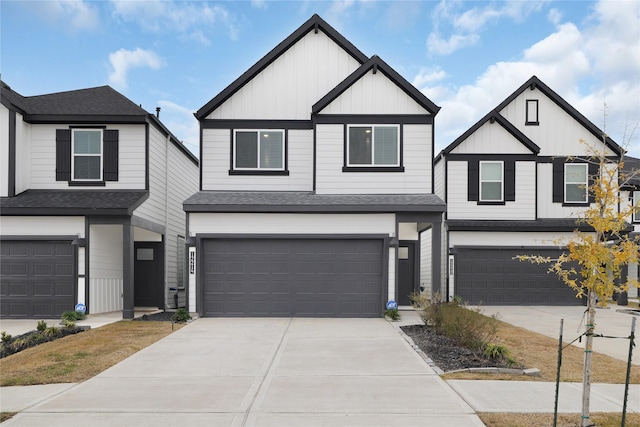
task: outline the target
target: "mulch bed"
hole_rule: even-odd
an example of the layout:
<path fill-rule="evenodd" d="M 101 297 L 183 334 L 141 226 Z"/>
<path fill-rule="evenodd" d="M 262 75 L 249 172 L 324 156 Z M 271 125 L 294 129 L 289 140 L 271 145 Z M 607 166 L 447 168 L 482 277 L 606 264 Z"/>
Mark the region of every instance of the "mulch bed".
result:
<path fill-rule="evenodd" d="M 514 367 L 507 365 L 506 361 L 491 359 L 484 357 L 481 353 L 473 351 L 459 345 L 452 339 L 442 335 L 437 334 L 432 327 L 424 325 L 413 325 L 400 327 L 414 342 L 435 364 L 440 369 L 445 372 L 462 369 L 471 368 L 481 368 L 488 367 L 505 368 Z"/>
<path fill-rule="evenodd" d="M 164 311 L 151 314 L 145 314 L 139 317 L 133 319 L 133 321 L 169 321 L 169 322 L 173 321 L 172 317 L 174 317 L 175 311 Z"/>
<path fill-rule="evenodd" d="M 56 332 L 47 335 L 42 332 L 34 330 L 21 335 L 12 337 L 9 341 L 0 343 L 0 359 L 19 352 L 26 349 L 67 336 L 76 334 L 89 329 L 84 327 L 68 327 L 64 326 L 56 329 L 58 330 Z"/>

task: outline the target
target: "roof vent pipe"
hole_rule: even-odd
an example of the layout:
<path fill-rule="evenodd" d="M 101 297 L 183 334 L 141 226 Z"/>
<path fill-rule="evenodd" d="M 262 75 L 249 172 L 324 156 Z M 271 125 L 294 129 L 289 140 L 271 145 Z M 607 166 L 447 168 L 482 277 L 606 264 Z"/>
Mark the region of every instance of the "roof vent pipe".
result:
<path fill-rule="evenodd" d="M 156 117 L 159 119 L 161 109 L 160 107 L 156 107 Z"/>

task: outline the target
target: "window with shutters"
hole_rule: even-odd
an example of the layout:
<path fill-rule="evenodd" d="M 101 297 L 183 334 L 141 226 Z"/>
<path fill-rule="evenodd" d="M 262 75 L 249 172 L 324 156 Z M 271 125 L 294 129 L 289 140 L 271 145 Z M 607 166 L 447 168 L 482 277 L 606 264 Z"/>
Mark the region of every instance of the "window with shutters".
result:
<path fill-rule="evenodd" d="M 499 202 L 503 201 L 504 180 L 503 167 L 503 162 L 499 161 L 481 161 L 479 164 L 479 193 L 481 202 Z"/>
<path fill-rule="evenodd" d="M 346 155 L 346 168 L 389 168 L 400 167 L 400 125 L 348 125 L 347 130 Z"/>
<path fill-rule="evenodd" d="M 261 173 L 274 173 L 278 174 L 286 172 L 286 162 L 285 158 L 286 154 L 285 131 L 281 130 L 266 129 L 264 130 L 234 130 L 233 143 L 232 167 L 230 173 L 250 174 Z"/>
<path fill-rule="evenodd" d="M 564 183 L 564 203 L 587 203 L 588 199 L 588 164 L 565 164 Z"/>
<path fill-rule="evenodd" d="M 102 181 L 102 165 L 103 161 L 102 154 L 102 130 L 74 129 L 72 135 L 72 159 L 71 163 L 72 171 L 72 181 Z"/>
<path fill-rule="evenodd" d="M 56 181 L 68 181 L 70 186 L 104 186 L 106 181 L 118 181 L 119 159 L 119 149 L 118 145 L 119 133 L 118 129 L 107 129 L 103 127 L 89 128 L 85 127 L 77 128 L 71 127 L 67 129 L 56 129 Z"/>
<path fill-rule="evenodd" d="M 633 204 L 637 209 L 640 208 L 640 191 L 633 191 L 632 198 L 632 202 Z M 633 215 L 633 222 L 636 223 L 640 222 L 640 213 L 636 210 L 634 210 Z"/>

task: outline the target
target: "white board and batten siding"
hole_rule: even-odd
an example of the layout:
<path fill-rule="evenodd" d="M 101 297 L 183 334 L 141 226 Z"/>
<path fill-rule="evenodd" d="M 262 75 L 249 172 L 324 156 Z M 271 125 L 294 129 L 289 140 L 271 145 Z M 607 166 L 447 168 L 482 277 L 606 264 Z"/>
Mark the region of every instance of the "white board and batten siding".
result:
<path fill-rule="evenodd" d="M 90 225 L 89 254 L 90 275 L 89 280 L 89 308 L 92 314 L 123 310 L 123 258 L 122 254 L 123 242 L 123 225 Z"/>
<path fill-rule="evenodd" d="M 461 143 L 452 150 L 451 154 L 504 154 L 533 154 L 530 150 L 519 141 L 515 139 L 512 135 L 497 122 L 491 123 L 489 120 Z"/>
<path fill-rule="evenodd" d="M 317 146 L 316 163 L 316 193 L 321 194 L 420 194 L 431 193 L 432 189 L 431 181 L 432 177 L 431 171 L 432 159 L 431 125 L 403 125 L 403 160 L 404 172 L 343 172 L 344 160 L 344 124 L 319 124 L 316 128 L 316 142 Z"/>
<path fill-rule="evenodd" d="M 585 207 L 565 206 L 561 203 L 553 203 L 553 165 L 550 163 L 540 163 L 538 166 L 538 193 L 537 197 L 538 213 L 538 218 L 576 218 L 581 215 L 587 208 Z"/>
<path fill-rule="evenodd" d="M 342 81 L 360 66 L 358 62 L 324 33 L 311 31 L 252 79 L 209 115 L 206 119 L 232 119 L 255 120 L 283 119 L 292 120 L 309 120 L 312 105 Z"/>
<path fill-rule="evenodd" d="M 600 149 L 603 147 L 601 138 L 596 137 L 554 102 L 538 89 L 531 90 L 526 89 L 499 113 L 541 148 L 540 156 L 575 156 L 588 154 L 587 149 L 589 145 Z M 529 126 L 525 125 L 526 117 L 526 100 L 538 100 L 539 125 Z M 581 139 L 587 142 L 587 144 L 580 144 Z M 607 149 L 607 155 L 614 154 Z"/>
<path fill-rule="evenodd" d="M 24 153 L 24 155 L 30 154 L 30 189 L 46 189 L 85 190 L 93 188 L 88 186 L 70 187 L 67 181 L 56 181 L 56 129 L 68 128 L 68 124 L 63 125 L 30 125 L 30 137 L 31 148 L 30 153 Z M 104 186 L 95 187 L 101 189 L 144 189 L 145 183 L 145 173 L 144 169 L 145 155 L 145 125 L 109 125 L 106 129 L 119 129 L 119 172 L 118 181 L 107 181 Z"/>
<path fill-rule="evenodd" d="M 430 114 L 425 109 L 409 96 L 397 85 L 381 72 L 374 73 L 369 71 L 323 109 L 319 114 L 388 114 L 421 115 Z"/>
<path fill-rule="evenodd" d="M 229 175 L 231 157 L 232 129 L 204 129 L 202 139 L 202 190 L 242 191 L 311 191 L 313 187 L 313 130 L 287 129 L 288 147 L 288 176 L 250 175 Z"/>
<path fill-rule="evenodd" d="M 36 126 L 24 121 L 22 115 L 18 113 L 16 115 L 16 141 L 20 141 L 16 145 L 16 173 L 15 180 L 16 194 L 19 194 L 31 188 L 32 176 L 31 172 L 32 168 L 31 161 L 31 148 L 32 144 L 31 139 L 32 126 Z"/>
<path fill-rule="evenodd" d="M 433 230 L 429 229 L 421 233 L 420 234 L 420 271 L 419 284 L 421 288 L 425 288 L 423 292 L 427 295 L 431 295 L 432 291 L 432 265 L 433 261 L 432 256 L 433 252 L 432 247 L 432 236 Z M 442 253 L 446 255 L 446 252 Z"/>
<path fill-rule="evenodd" d="M 447 205 L 447 219 L 510 220 L 535 220 L 535 210 L 536 197 L 535 172 L 536 163 L 532 161 L 522 161 L 516 162 L 516 202 L 507 202 L 503 205 L 480 205 L 475 201 L 468 201 L 468 166 L 467 161 L 449 161 L 447 166 L 448 170 Z"/>
<path fill-rule="evenodd" d="M 0 104 L 0 197 L 8 197 L 8 177 L 7 172 L 9 168 L 9 110 L 4 105 Z"/>

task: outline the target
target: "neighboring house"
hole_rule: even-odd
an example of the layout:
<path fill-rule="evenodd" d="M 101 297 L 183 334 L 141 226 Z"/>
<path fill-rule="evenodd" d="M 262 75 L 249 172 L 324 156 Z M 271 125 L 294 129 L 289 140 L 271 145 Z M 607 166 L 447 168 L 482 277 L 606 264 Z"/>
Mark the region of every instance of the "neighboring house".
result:
<path fill-rule="evenodd" d="M 548 266 L 513 260 L 514 255 L 533 254 L 554 257 L 561 253 L 562 245 L 557 243 L 571 235 L 576 228 L 576 216 L 590 204 L 590 196 L 586 188 L 592 176 L 598 173 L 598 166 L 587 162 L 588 145 L 617 160 L 624 150 L 607 136 L 603 142 L 603 132 L 546 85 L 534 76 L 440 153 L 435 161 L 436 193 L 447 202 L 446 225 L 449 257 L 448 292 L 450 297 L 457 295 L 474 304 L 535 305 L 558 305 L 581 304 L 582 300 L 575 298 L 575 292 L 565 285 L 554 274 L 547 274 Z"/>
<path fill-rule="evenodd" d="M 205 316 L 276 316 L 381 317 L 388 299 L 409 305 L 409 293 L 419 291 L 421 284 L 439 289 L 443 284 L 440 265 L 441 233 L 444 204 L 433 192 L 434 117 L 440 109 L 377 56 L 367 57 L 316 14 L 196 113 L 201 129 L 200 154 L 200 190 L 183 203 L 188 216 L 190 277 L 188 291 L 189 309 Z M 421 238 L 429 242 L 429 259 L 420 259 Z"/>
<path fill-rule="evenodd" d="M 623 158 L 623 173 L 621 177 L 621 182 L 622 202 L 627 201 L 635 206 L 640 207 L 640 159 L 625 155 Z M 640 236 L 640 212 L 635 212 L 629 220 L 633 227 L 632 236 Z M 628 266 L 627 272 L 629 277 L 633 279 L 640 278 L 640 263 L 633 263 Z M 628 292 L 628 297 L 638 297 L 638 288 L 631 287 Z"/>
<path fill-rule="evenodd" d="M 2 82 L 0 116 L 0 190 L 1 302 L 0 315 L 4 318 L 53 318 L 81 303 L 93 314 L 121 310 L 124 318 L 133 318 L 135 307 L 174 307 L 177 293 L 185 304 L 183 267 L 186 229 L 182 201 L 197 189 L 198 161 L 167 129 L 159 120 L 108 86 L 36 96 L 23 97 Z"/>

